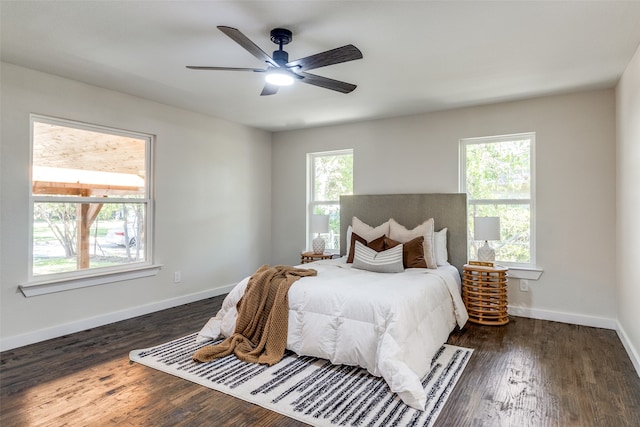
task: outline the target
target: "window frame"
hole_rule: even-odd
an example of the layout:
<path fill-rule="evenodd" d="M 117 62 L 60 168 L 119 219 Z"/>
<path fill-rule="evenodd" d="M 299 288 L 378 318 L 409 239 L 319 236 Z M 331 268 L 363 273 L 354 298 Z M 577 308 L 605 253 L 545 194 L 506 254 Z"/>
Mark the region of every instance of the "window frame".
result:
<path fill-rule="evenodd" d="M 155 142 L 155 135 L 120 129 L 109 126 L 94 124 L 37 114 L 30 114 L 29 127 L 30 144 L 29 159 L 29 219 L 28 236 L 29 240 L 28 253 L 28 267 L 27 282 L 18 287 L 25 296 L 32 296 L 97 285 L 153 275 L 157 274 L 161 266 L 154 264 L 154 204 L 154 176 L 153 153 Z M 140 139 L 145 141 L 145 194 L 144 198 L 110 197 L 106 199 L 101 197 L 42 195 L 33 195 L 33 188 L 34 123 L 43 123 L 76 129 Z M 142 204 L 145 208 L 144 235 L 144 259 L 119 265 L 81 269 L 65 272 L 34 275 L 33 255 L 34 247 L 34 217 L 35 205 L 42 202 L 57 203 L 111 203 L 115 204 L 128 203 Z"/>
<path fill-rule="evenodd" d="M 459 139 L 459 191 L 467 194 L 467 210 L 469 214 L 474 205 L 529 205 L 530 218 L 529 221 L 529 236 L 530 240 L 529 263 L 503 261 L 496 258 L 496 262 L 514 269 L 520 270 L 522 278 L 535 278 L 527 276 L 526 271 L 542 272 L 536 265 L 537 260 L 536 251 L 536 173 L 535 151 L 536 132 L 524 132 L 513 134 L 479 137 L 465 138 Z M 530 160 L 529 168 L 530 178 L 530 190 L 529 199 L 482 199 L 472 200 L 467 191 L 467 177 L 466 173 L 467 157 L 467 145 L 498 143 L 515 140 L 513 139 L 528 139 Z M 470 247 L 472 233 L 470 229 L 470 224 L 467 223 L 468 246 Z M 518 273 L 516 272 L 511 276 L 518 277 Z M 534 273 L 536 279 L 540 274 Z"/>
<path fill-rule="evenodd" d="M 307 153 L 307 208 L 305 225 L 306 223 L 306 248 L 310 248 L 314 237 L 311 232 L 311 219 L 316 206 L 325 206 L 338 205 L 339 210 L 340 200 L 324 201 L 319 201 L 315 200 L 315 186 L 316 182 L 315 177 L 315 173 L 314 160 L 319 157 L 323 157 L 345 155 L 351 155 L 353 161 L 354 153 L 354 149 L 348 149 L 332 150 L 328 151 Z M 325 253 L 340 254 L 340 243 L 338 239 L 338 249 L 325 249 Z"/>

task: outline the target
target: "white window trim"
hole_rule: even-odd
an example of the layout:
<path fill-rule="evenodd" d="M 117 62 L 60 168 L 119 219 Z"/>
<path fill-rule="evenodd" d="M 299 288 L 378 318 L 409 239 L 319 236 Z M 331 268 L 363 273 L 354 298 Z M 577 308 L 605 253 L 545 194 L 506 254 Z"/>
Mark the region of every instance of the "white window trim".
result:
<path fill-rule="evenodd" d="M 322 157 L 336 155 L 354 155 L 354 149 L 343 149 L 341 150 L 335 150 L 320 152 L 307 153 L 307 211 L 305 225 L 306 223 L 306 248 L 311 248 L 313 238 L 310 227 L 312 215 L 314 211 L 314 206 L 331 205 L 340 204 L 340 200 L 332 201 L 317 201 L 313 200 L 315 192 L 315 184 L 314 161 L 315 157 Z M 339 254 L 340 251 L 335 249 L 326 249 L 325 252 L 333 254 Z"/>
<path fill-rule="evenodd" d="M 63 278 L 20 285 L 19 289 L 25 297 L 29 297 L 82 288 L 134 279 L 156 275 L 162 267 L 162 265 L 141 265 L 143 266 L 130 267 L 126 270 L 118 271 L 111 271 L 108 273 L 99 273 L 71 278 Z"/>
<path fill-rule="evenodd" d="M 109 203 L 127 203 L 144 201 L 146 205 L 145 232 L 146 237 L 145 248 L 145 261 L 131 263 L 126 265 L 82 270 L 35 276 L 33 274 L 33 220 L 29 221 L 29 247 L 28 276 L 27 283 L 21 284 L 17 287 L 25 297 L 34 296 L 87 287 L 156 275 L 163 265 L 153 264 L 153 243 L 154 237 L 152 232 L 154 220 L 154 173 L 153 154 L 155 135 L 86 123 L 71 120 L 36 114 L 31 114 L 29 123 L 30 143 L 30 166 L 33 160 L 33 132 L 34 122 L 38 122 L 64 126 L 96 132 L 108 133 L 146 140 L 145 162 L 147 166 L 145 184 L 146 199 L 108 198 Z M 53 198 L 46 196 L 34 196 L 30 187 L 29 196 L 29 218 L 33 218 L 34 203 L 39 202 L 50 202 Z M 74 197 L 55 197 L 56 202 L 95 202 L 96 198 Z M 29 183 L 33 180 L 31 166 L 30 169 Z"/>
<path fill-rule="evenodd" d="M 499 261 L 501 265 L 509 267 L 509 273 L 511 277 L 537 280 L 543 272 L 542 268 L 536 265 L 536 173 L 535 148 L 536 132 L 525 132 L 521 133 L 495 136 L 468 138 L 463 138 L 459 140 L 459 191 L 467 194 L 466 183 L 466 146 L 473 144 L 477 144 L 496 143 L 521 138 L 526 138 L 530 140 L 530 166 L 531 174 L 530 189 L 531 193 L 529 199 L 483 199 L 476 202 L 469 202 L 469 198 L 467 198 L 467 206 L 474 204 L 522 204 L 527 201 L 530 206 L 530 263 L 519 263 Z"/>

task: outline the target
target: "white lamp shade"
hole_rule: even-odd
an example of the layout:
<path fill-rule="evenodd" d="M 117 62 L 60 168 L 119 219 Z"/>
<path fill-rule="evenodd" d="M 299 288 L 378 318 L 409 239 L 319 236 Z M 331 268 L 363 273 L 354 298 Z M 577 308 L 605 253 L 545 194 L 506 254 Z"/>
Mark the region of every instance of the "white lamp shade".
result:
<path fill-rule="evenodd" d="M 325 215 L 313 214 L 311 218 L 311 232 L 320 234 L 321 233 L 327 233 L 329 230 L 329 215 Z"/>
<path fill-rule="evenodd" d="M 500 217 L 474 217 L 474 239 L 487 241 L 492 240 L 500 240 Z"/>

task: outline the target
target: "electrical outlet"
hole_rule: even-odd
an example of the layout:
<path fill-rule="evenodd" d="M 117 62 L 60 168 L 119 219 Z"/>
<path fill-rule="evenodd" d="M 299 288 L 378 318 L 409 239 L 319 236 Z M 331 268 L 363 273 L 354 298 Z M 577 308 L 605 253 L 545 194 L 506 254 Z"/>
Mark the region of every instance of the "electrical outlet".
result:
<path fill-rule="evenodd" d="M 174 271 L 174 283 L 180 283 L 181 281 L 181 273 L 180 271 L 176 271 L 175 273 Z"/>
<path fill-rule="evenodd" d="M 520 279 L 520 291 L 524 292 L 528 292 L 529 290 L 529 281 L 526 279 Z"/>

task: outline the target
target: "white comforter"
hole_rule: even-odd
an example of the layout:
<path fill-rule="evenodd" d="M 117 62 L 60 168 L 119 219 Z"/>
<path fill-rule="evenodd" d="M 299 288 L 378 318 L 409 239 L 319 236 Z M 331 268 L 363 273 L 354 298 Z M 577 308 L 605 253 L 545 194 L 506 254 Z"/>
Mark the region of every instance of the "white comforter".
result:
<path fill-rule="evenodd" d="M 460 295 L 460 277 L 456 268 L 451 266 L 434 269 L 408 269 L 401 273 L 375 273 L 352 268 L 343 258 L 298 266 L 302 268 L 315 268 L 318 272 L 318 276 L 301 278 L 289 289 L 289 323 L 287 348 L 298 354 L 325 358 L 335 364 L 358 365 L 367 369 L 371 374 L 383 377 L 393 392 L 397 393 L 406 404 L 418 409 L 424 409 L 427 400 L 419 379 L 430 370 L 431 359 L 457 324 L 461 327 L 466 323 L 468 316 Z M 233 334 L 237 315 L 236 306 L 243 294 L 249 279 L 245 278 L 226 297 L 220 311 L 203 327 L 198 336 L 199 342 Z"/>

